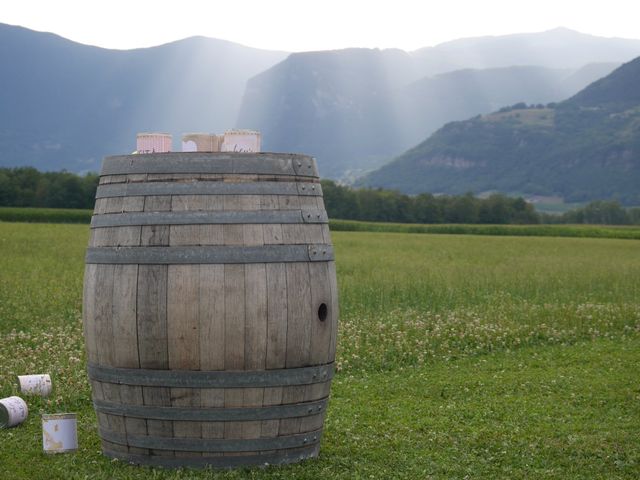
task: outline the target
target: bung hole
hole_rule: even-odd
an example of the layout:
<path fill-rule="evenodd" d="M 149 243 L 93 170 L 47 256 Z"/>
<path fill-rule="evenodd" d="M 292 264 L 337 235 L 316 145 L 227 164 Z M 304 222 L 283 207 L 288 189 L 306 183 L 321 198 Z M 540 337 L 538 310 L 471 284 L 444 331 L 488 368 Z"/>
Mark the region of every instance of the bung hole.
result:
<path fill-rule="evenodd" d="M 318 309 L 318 317 L 320 321 L 325 321 L 328 315 L 328 309 L 326 304 L 325 303 L 321 303 Z"/>

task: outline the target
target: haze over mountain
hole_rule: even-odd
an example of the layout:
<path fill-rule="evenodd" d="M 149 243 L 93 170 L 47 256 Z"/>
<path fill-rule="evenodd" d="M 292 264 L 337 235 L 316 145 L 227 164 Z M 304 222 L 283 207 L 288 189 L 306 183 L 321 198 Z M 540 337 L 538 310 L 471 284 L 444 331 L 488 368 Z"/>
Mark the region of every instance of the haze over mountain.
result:
<path fill-rule="evenodd" d="M 620 64 L 608 63 L 587 64 L 579 69 L 556 69 L 534 66 L 517 66 L 479 70 L 475 69 L 461 70 L 422 79 L 402 89 L 397 96 L 397 103 L 401 105 L 405 115 L 403 133 L 403 145 L 407 148 L 415 144 L 448 122 L 468 118 L 476 114 L 492 112 L 503 106 L 523 101 L 533 104 L 543 104 L 567 98 L 591 83 L 613 71 Z"/>
<path fill-rule="evenodd" d="M 345 180 L 353 179 L 362 173 L 380 166 L 391 157 L 415 144 L 447 122 L 494 110 L 500 106 L 525 100 L 532 103 L 546 103 L 563 99 L 614 69 L 618 64 L 589 65 L 583 69 L 553 69 L 535 66 L 455 71 L 421 79 L 405 86 L 406 79 L 415 71 L 412 58 L 400 51 L 354 49 L 340 51 L 293 54 L 284 61 L 249 81 L 237 125 L 260 130 L 263 134 L 263 145 L 266 150 L 279 151 L 309 152 L 316 156 L 323 176 Z"/>
<path fill-rule="evenodd" d="M 640 205 L 640 56 L 561 103 L 543 108 L 504 108 L 493 114 L 475 117 L 469 120 L 449 123 L 426 140 L 360 181 L 360 185 L 395 189 L 410 193 L 424 192 L 458 194 L 468 192 L 498 191 L 511 194 L 544 195 L 560 196 L 569 201 L 584 201 L 600 199 L 617 199 L 628 205 Z"/>
<path fill-rule="evenodd" d="M 174 134 L 174 144 L 179 146 L 180 133 L 192 131 L 223 131 L 233 126 L 247 79 L 283 59 L 287 53 L 259 50 L 211 38 L 195 37 L 151 48 L 131 50 L 110 50 L 78 44 L 53 34 L 32 31 L 24 28 L 0 24 L 0 63 L 4 66 L 0 81 L 0 166 L 29 165 L 48 170 L 66 169 L 74 171 L 97 170 L 104 155 L 135 150 L 135 133 L 142 131 L 162 131 Z"/>
<path fill-rule="evenodd" d="M 322 175 L 347 181 L 376 167 L 415 144 L 448 121 L 464 119 L 476 114 L 487 113 L 502 105 L 519 102 L 544 103 L 563 100 L 614 68 L 640 54 L 640 40 L 608 39 L 583 34 L 565 29 L 557 29 L 542 33 L 463 39 L 408 53 L 398 50 L 351 49 L 293 54 L 277 65 L 251 79 L 248 83 L 237 125 L 263 131 L 264 149 L 278 151 L 297 151 L 316 155 Z M 460 68 L 476 70 L 451 73 Z"/>
<path fill-rule="evenodd" d="M 179 135 L 191 131 L 222 131 L 235 126 L 262 130 L 265 150 L 306 152 L 317 156 L 322 175 L 346 180 L 371 170 L 416 143 L 448 121 L 488 112 L 500 105 L 522 101 L 540 103 L 562 99 L 615 67 L 635 50 L 640 55 L 640 40 L 605 39 L 563 30 L 533 34 L 460 40 L 409 53 L 399 50 L 352 49 L 294 54 L 258 50 L 219 40 L 195 37 L 151 48 L 124 51 L 85 46 L 54 35 L 0 24 L 0 59 L 6 67 L 0 79 L 0 166 L 32 165 L 45 170 L 97 170 L 103 155 L 133 151 L 136 131 L 166 131 L 174 134 L 174 148 L 179 149 Z M 568 68 L 555 68 L 564 59 L 573 58 Z M 592 60 L 605 63 L 584 65 Z"/>
<path fill-rule="evenodd" d="M 513 65 L 537 65 L 552 68 L 579 68 L 589 63 L 614 62 L 626 62 L 639 55 L 638 50 L 639 40 L 629 39 L 599 37 L 560 27 L 555 29 L 537 33 L 527 33 L 499 36 L 490 36 L 460 39 L 413 51 L 413 56 L 427 62 L 430 66 L 432 74 L 464 68 L 496 68 Z"/>

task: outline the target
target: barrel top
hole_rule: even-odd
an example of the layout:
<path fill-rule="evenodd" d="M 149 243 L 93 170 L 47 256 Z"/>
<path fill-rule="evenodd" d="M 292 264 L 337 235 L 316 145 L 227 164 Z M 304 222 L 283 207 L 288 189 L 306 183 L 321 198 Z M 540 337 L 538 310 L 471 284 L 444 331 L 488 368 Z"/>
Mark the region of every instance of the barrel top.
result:
<path fill-rule="evenodd" d="M 164 153 L 139 154 L 108 156 L 103 161 L 101 175 L 144 174 L 254 174 L 300 176 L 319 178 L 315 159 L 305 154 L 263 152 L 259 153 L 211 152 L 170 152 Z"/>

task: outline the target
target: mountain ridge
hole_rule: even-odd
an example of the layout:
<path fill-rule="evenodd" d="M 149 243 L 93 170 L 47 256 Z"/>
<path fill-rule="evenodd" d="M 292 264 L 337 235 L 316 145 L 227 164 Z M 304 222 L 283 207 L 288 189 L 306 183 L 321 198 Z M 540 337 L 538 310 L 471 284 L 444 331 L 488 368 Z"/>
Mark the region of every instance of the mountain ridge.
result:
<path fill-rule="evenodd" d="M 447 124 L 425 140 L 380 169 L 360 179 L 358 185 L 395 189 L 408 193 L 456 193 L 494 191 L 511 194 L 546 195 L 562 196 L 567 201 L 586 201 L 600 199 L 614 199 L 628 205 L 640 205 L 640 83 L 640 56 L 632 61 L 624 64 L 607 76 L 594 82 L 565 101 L 539 108 L 517 105 L 486 115 Z"/>
<path fill-rule="evenodd" d="M 135 134 L 139 131 L 167 131 L 177 136 L 186 131 L 223 131 L 233 126 L 247 79 L 278 62 L 287 54 L 244 47 L 224 40 L 193 37 L 155 47 L 129 50 L 113 50 L 79 44 L 54 34 L 0 24 L 0 62 L 11 67 L 0 79 L 0 165 L 7 166 L 31 165 L 44 170 L 65 168 L 74 171 L 97 170 L 104 155 L 135 149 Z"/>
<path fill-rule="evenodd" d="M 547 80 L 539 95 L 539 87 L 517 90 L 517 69 L 510 70 L 457 73 L 429 82 L 426 78 L 444 67 L 399 49 L 351 49 L 294 53 L 263 51 L 224 40 L 195 36 L 156 46 L 128 50 L 108 49 L 80 44 L 54 34 L 0 24 L 0 61 L 9 66 L 0 81 L 0 166 L 32 165 L 45 170 L 65 168 L 74 171 L 96 170 L 103 155 L 133 150 L 137 131 L 166 131 L 174 135 L 174 148 L 179 148 L 179 135 L 192 131 L 223 131 L 234 126 L 262 130 L 266 150 L 299 151 L 316 155 L 322 175 L 349 180 L 384 163 L 448 121 L 491 111 L 495 105 L 519 101 L 542 102 L 560 100 L 557 89 L 573 94 L 592 73 L 582 74 L 568 87 L 555 84 L 562 80 L 557 72 L 541 74 Z M 479 77 L 497 75 L 495 84 L 511 85 L 503 92 L 477 93 L 482 102 L 462 101 L 483 82 Z M 408 92 L 408 85 L 425 79 L 428 91 Z M 285 72 L 286 81 L 270 76 L 274 72 Z M 486 56 L 498 58 L 500 52 L 486 52 Z M 457 88 L 443 86 L 446 82 L 456 82 Z M 255 83 L 267 79 L 273 85 Z M 499 41 L 509 43 L 508 35 Z M 439 90 L 447 93 L 437 99 Z M 468 109 L 459 108 L 466 102 Z"/>

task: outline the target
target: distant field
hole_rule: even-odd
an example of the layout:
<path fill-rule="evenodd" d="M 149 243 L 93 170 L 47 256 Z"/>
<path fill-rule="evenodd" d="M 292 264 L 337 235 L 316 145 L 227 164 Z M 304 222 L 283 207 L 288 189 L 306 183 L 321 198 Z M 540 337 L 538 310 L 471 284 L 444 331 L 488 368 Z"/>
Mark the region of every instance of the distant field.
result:
<path fill-rule="evenodd" d="M 330 223 L 332 231 L 350 231 L 400 233 L 416 233 L 470 235 L 529 236 L 578 237 L 633 239 L 640 239 L 640 226 L 565 225 L 476 225 L 454 224 L 409 224 L 374 222 L 332 219 Z M 0 207 L 0 222 L 51 223 L 90 223 L 92 210 L 59 209 L 4 207 Z"/>
<path fill-rule="evenodd" d="M 547 201 L 541 200 L 534 203 L 535 210 L 540 213 L 555 214 L 562 214 L 574 209 L 582 208 L 587 204 L 583 203 L 565 203 L 561 201 Z"/>
<path fill-rule="evenodd" d="M 271 479 L 366 478 L 549 478 L 637 479 L 640 475 L 640 400 L 637 381 L 640 368 L 640 249 L 637 242 L 617 239 L 510 237 L 351 232 L 333 232 L 342 305 L 338 365 L 320 459 L 293 466 L 223 472 L 161 470 L 133 467 L 101 457 L 85 371 L 80 316 L 83 258 L 88 236 L 87 225 L 0 223 L 0 398 L 16 393 L 15 374 L 51 371 L 56 393 L 47 400 L 30 400 L 31 415 L 23 426 L 0 432 L 0 471 L 4 478 L 136 479 L 265 478 Z M 41 454 L 39 413 L 73 411 L 79 414 L 80 452 L 50 457 Z"/>
<path fill-rule="evenodd" d="M 92 210 L 70 209 L 38 208 L 12 207 L 0 207 L 0 221 L 11 222 L 49 223 L 90 223 Z"/>
<path fill-rule="evenodd" d="M 401 233 L 412 233 L 472 235 L 519 236 L 581 237 L 586 238 L 599 238 L 640 239 L 640 226 L 612 226 L 590 225 L 486 225 L 464 224 L 408 224 L 354 221 L 350 220 L 330 220 L 332 231 L 351 231 Z"/>

